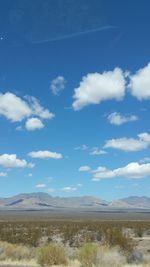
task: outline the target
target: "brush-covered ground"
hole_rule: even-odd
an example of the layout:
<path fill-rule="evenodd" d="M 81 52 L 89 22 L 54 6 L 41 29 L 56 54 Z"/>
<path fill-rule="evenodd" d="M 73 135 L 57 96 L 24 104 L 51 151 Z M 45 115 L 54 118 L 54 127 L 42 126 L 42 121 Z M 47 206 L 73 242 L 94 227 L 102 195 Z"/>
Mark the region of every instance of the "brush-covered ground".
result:
<path fill-rule="evenodd" d="M 126 267 L 131 266 L 146 267 L 150 267 L 150 222 L 146 221 L 86 221 L 49 221 L 0 221 L 0 265 L 27 266 L 52 266 L 91 267 Z"/>

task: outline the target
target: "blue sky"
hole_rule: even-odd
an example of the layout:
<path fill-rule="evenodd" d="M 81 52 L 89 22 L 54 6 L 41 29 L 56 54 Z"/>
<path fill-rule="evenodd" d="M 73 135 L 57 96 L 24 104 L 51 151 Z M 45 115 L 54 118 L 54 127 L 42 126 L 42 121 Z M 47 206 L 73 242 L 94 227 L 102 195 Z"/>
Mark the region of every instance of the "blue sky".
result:
<path fill-rule="evenodd" d="M 150 2 L 146 0 L 130 1 L 97 1 L 83 0 L 79 3 L 73 0 L 54 1 L 46 0 L 31 1 L 7 1 L 0 2 L 0 126 L 0 196 L 5 197 L 24 192 L 47 192 L 52 195 L 67 196 L 92 195 L 108 200 L 121 198 L 133 195 L 140 195 L 150 196 L 150 133 L 149 116 L 150 94 L 150 20 L 149 16 Z"/>

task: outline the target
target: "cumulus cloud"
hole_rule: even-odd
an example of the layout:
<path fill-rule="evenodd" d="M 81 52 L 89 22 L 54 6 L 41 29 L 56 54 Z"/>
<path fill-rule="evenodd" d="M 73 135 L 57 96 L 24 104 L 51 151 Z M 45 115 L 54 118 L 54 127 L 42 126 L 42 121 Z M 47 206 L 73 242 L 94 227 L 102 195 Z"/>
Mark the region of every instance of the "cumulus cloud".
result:
<path fill-rule="evenodd" d="M 13 122 L 22 121 L 25 117 L 29 117 L 32 113 L 32 111 L 28 104 L 28 103 L 19 97 L 18 98 L 15 94 L 8 92 L 4 94 L 0 94 L 0 115 L 6 116 L 5 117 Z"/>
<path fill-rule="evenodd" d="M 93 171 L 94 175 L 92 180 L 97 181 L 95 180 L 108 179 L 117 177 L 121 177 L 137 179 L 147 177 L 149 174 L 150 176 L 150 163 L 144 164 L 140 164 L 136 162 L 132 162 L 127 165 L 123 167 L 112 170 L 110 170 L 105 167 L 98 167 L 97 170 Z"/>
<path fill-rule="evenodd" d="M 119 125 L 118 126 L 128 122 L 137 121 L 138 119 L 139 118 L 135 115 L 129 115 L 131 116 L 125 115 L 121 115 L 120 113 L 114 112 L 110 114 L 109 115 L 107 118 L 110 123 L 115 125 Z"/>
<path fill-rule="evenodd" d="M 51 81 L 50 88 L 53 94 L 55 95 L 59 95 L 61 91 L 63 91 L 65 87 L 66 81 L 64 77 L 63 76 L 59 76 L 57 77 Z"/>
<path fill-rule="evenodd" d="M 143 133 L 139 134 L 137 139 L 131 138 L 126 138 L 126 137 L 115 139 L 111 139 L 107 141 L 104 147 L 107 148 L 119 149 L 120 150 L 132 152 L 137 151 L 143 150 L 147 148 L 150 144 L 150 134 L 146 133 Z"/>
<path fill-rule="evenodd" d="M 101 73 L 91 73 L 86 76 L 85 75 L 80 83 L 79 87 L 74 90 L 74 97 L 73 95 L 74 100 L 73 105 L 72 104 L 74 111 L 79 110 L 88 105 L 93 104 L 98 104 L 102 102 L 103 101 L 115 99 L 116 100 L 122 100 L 125 94 L 125 86 L 126 82 L 125 79 L 125 75 L 121 69 L 116 67 L 113 71 L 109 71 Z"/>
<path fill-rule="evenodd" d="M 40 183 L 42 184 L 38 184 L 37 183 L 36 188 L 45 188 L 46 186 L 46 184 Z"/>
<path fill-rule="evenodd" d="M 36 118 L 31 118 L 27 119 L 27 120 L 25 124 L 25 128 L 29 131 L 34 131 L 35 130 L 44 128 L 44 125 L 40 119 Z"/>
<path fill-rule="evenodd" d="M 79 110 L 88 105 L 93 104 L 98 104 L 103 101 L 110 100 L 122 100 L 124 97 L 126 84 L 129 89 L 132 95 L 139 100 L 150 99 L 150 61 L 146 66 L 140 69 L 133 75 L 128 71 L 124 72 L 121 68 L 116 67 L 113 71 L 106 71 L 102 73 L 90 73 L 83 77 L 78 87 L 74 89 L 74 94 L 73 96 L 74 100 L 72 106 L 75 111 Z M 114 113 L 109 116 L 110 123 L 118 125 L 131 121 L 134 121 L 138 119 L 136 115 L 127 116 L 123 116 L 117 113 Z"/>
<path fill-rule="evenodd" d="M 106 154 L 108 153 L 104 150 L 100 149 L 97 147 L 95 147 L 95 149 L 94 147 L 90 153 L 90 155 L 95 156 L 97 156 Z"/>
<path fill-rule="evenodd" d="M 77 190 L 77 188 L 75 187 L 71 187 L 70 186 L 62 188 L 62 191 L 67 192 L 72 192 Z"/>
<path fill-rule="evenodd" d="M 0 172 L 0 177 L 6 177 L 7 175 L 8 174 L 4 172 Z"/>
<path fill-rule="evenodd" d="M 62 154 L 54 152 L 48 151 L 33 151 L 28 154 L 28 155 L 33 158 L 44 159 L 52 158 L 53 159 L 60 159 L 62 158 Z"/>
<path fill-rule="evenodd" d="M 8 92 L 7 92 L 3 94 L 1 92 L 0 97 L 0 115 L 5 117 L 9 120 L 13 122 L 20 122 L 25 119 L 28 119 L 26 123 L 26 128 L 28 128 L 28 124 L 31 131 L 31 122 L 33 122 L 33 118 L 29 119 L 31 117 L 36 116 L 40 118 L 38 122 L 39 127 L 43 128 L 42 127 L 42 120 L 40 124 L 40 119 L 51 119 L 55 117 L 55 115 L 47 109 L 45 109 L 41 106 L 39 102 L 35 97 L 27 96 L 23 98 L 21 98 L 12 93 Z M 21 130 L 22 128 L 23 127 L 19 126 L 18 125 L 17 130 Z M 35 123 L 35 117 L 34 119 L 34 125 Z M 36 123 L 38 119 L 36 117 Z M 39 129 L 38 127 L 35 129 Z"/>
<path fill-rule="evenodd" d="M 86 166 L 81 166 L 79 169 L 80 172 L 88 172 L 92 169 L 90 167 L 85 165 Z"/>
<path fill-rule="evenodd" d="M 7 168 L 28 168 L 26 167 L 30 168 L 34 167 L 34 164 L 30 163 L 27 163 L 27 161 L 23 159 L 18 159 L 16 154 L 3 154 L 1 155 L 0 156 L 0 165 Z"/>
<path fill-rule="evenodd" d="M 129 76 L 130 80 L 129 87 L 132 95 L 136 97 L 139 100 L 150 99 L 150 63 L 148 63 L 145 67 L 140 69 L 133 75 L 131 75 Z"/>

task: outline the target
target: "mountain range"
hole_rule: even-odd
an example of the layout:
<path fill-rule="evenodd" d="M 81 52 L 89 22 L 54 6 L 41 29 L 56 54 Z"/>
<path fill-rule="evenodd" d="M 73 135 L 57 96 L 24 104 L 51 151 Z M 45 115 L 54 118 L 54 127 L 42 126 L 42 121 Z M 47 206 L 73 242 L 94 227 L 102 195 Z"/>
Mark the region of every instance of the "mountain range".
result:
<path fill-rule="evenodd" d="M 0 198 L 0 210 L 35 210 L 49 209 L 68 208 L 98 208 L 105 209 L 109 208 L 109 209 L 113 208 L 126 209 L 124 208 L 131 209 L 150 209 L 150 197 L 146 197 L 144 196 L 140 197 L 136 196 L 133 196 L 126 198 L 113 201 L 106 201 L 92 196 L 74 197 L 53 197 L 50 195 L 46 193 L 40 192 L 36 193 L 26 193 L 17 195 L 12 197 L 4 198 Z"/>

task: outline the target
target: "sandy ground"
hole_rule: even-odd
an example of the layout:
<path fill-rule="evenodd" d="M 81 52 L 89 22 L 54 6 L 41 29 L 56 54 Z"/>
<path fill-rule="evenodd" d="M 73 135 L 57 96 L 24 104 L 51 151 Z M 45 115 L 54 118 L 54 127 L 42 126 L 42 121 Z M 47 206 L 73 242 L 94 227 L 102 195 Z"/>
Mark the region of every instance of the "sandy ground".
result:
<path fill-rule="evenodd" d="M 144 237 L 138 238 L 134 238 L 134 241 L 135 239 L 138 243 L 137 248 L 137 250 L 143 254 L 147 254 L 149 257 L 150 259 L 150 236 L 146 236 Z"/>
<path fill-rule="evenodd" d="M 33 261 L 27 262 L 8 261 L 3 261 L 5 262 L 0 262 L 0 267 L 26 267 L 24 266 L 29 267 L 41 267 Z M 121 267 L 150 267 L 150 263 L 147 263 L 143 264 L 126 264 Z M 78 261 L 75 261 L 73 262 L 66 267 L 81 267 L 81 266 Z M 119 267 L 117 266 L 112 265 L 110 266 L 104 266 L 106 267 Z M 53 267 L 65 267 L 63 266 L 50 266 Z M 102 267 L 103 267 L 103 266 L 99 266 Z"/>

